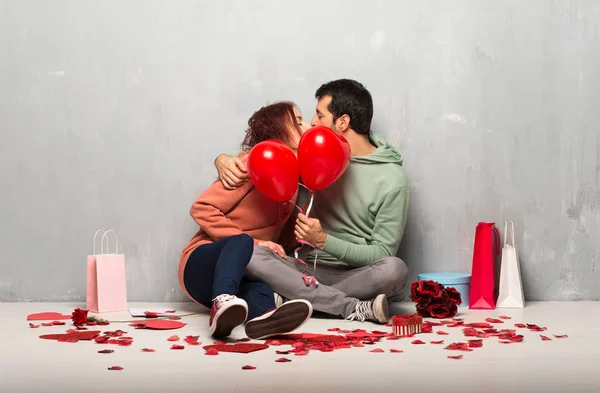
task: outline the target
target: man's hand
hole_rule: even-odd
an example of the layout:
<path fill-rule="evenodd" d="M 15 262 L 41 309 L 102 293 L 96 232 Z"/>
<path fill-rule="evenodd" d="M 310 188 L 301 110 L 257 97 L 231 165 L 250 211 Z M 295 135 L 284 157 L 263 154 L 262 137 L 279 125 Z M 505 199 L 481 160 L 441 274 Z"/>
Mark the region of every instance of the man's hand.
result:
<path fill-rule="evenodd" d="M 281 257 L 285 259 L 287 255 L 286 255 L 285 251 L 282 246 L 276 243 L 269 241 L 259 241 L 258 244 L 260 246 L 265 247 L 269 249 L 280 256 Z"/>
<path fill-rule="evenodd" d="M 327 239 L 327 234 L 323 232 L 323 230 L 319 220 L 314 218 L 310 218 L 300 212 L 296 221 L 295 232 L 294 232 L 297 239 L 305 241 L 309 243 L 316 248 L 322 250 Z"/>
<path fill-rule="evenodd" d="M 225 189 L 232 190 L 243 184 L 249 177 L 246 164 L 247 160 L 247 155 L 241 158 L 235 157 L 235 159 L 224 154 L 220 154 L 215 160 L 214 164 L 218 172 L 219 178 Z"/>

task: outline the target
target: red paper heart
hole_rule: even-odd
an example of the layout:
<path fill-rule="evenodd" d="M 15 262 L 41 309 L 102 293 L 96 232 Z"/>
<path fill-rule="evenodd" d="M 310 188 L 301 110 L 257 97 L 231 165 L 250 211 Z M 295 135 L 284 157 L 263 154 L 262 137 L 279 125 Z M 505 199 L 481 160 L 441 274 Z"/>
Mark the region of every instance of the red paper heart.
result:
<path fill-rule="evenodd" d="M 78 331 L 73 333 L 57 334 L 50 334 L 38 336 L 42 339 L 56 340 L 63 339 L 91 340 L 98 336 L 102 332 L 98 331 Z"/>
<path fill-rule="evenodd" d="M 72 318 L 72 316 L 70 315 L 64 315 L 60 313 L 56 312 L 43 312 L 41 313 L 37 313 L 28 315 L 27 320 L 67 320 Z"/>
<path fill-rule="evenodd" d="M 211 349 L 221 352 L 247 353 L 267 349 L 270 345 L 262 344 L 255 344 L 252 343 L 248 344 L 236 344 L 216 345 L 212 345 L 204 346 L 203 349 L 207 351 Z"/>
<path fill-rule="evenodd" d="M 165 330 L 178 329 L 184 327 L 186 323 L 174 320 L 150 320 L 148 321 L 132 321 L 135 325 L 142 326 L 147 329 L 160 330 Z"/>

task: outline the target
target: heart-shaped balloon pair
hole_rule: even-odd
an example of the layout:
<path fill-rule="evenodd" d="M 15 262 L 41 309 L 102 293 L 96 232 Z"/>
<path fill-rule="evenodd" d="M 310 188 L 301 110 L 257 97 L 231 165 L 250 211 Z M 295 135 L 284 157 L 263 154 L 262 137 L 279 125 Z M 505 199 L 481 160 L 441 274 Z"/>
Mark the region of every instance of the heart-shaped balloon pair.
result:
<path fill-rule="evenodd" d="M 321 190 L 327 187 L 337 180 L 344 172 L 349 164 L 351 153 L 350 145 L 344 137 L 337 134 L 327 127 L 319 126 L 310 129 L 304 133 L 299 143 L 297 158 L 287 144 L 274 140 L 263 141 L 252 148 L 248 156 L 248 167 L 250 179 L 256 188 L 272 200 L 279 202 L 285 202 L 291 199 L 297 190 L 300 177 L 306 187 L 312 190 Z"/>

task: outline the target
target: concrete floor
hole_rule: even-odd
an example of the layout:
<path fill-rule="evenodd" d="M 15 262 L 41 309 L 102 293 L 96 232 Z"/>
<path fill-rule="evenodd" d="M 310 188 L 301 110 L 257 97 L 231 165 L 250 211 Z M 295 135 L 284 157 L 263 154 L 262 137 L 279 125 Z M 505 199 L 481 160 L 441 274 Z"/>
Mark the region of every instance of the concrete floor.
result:
<path fill-rule="evenodd" d="M 0 393 L 38 392 L 50 393 L 59 392 L 105 393 L 120 392 L 314 392 L 434 392 L 519 392 L 600 392 L 600 374 L 597 363 L 600 356 L 600 302 L 542 302 L 529 304 L 522 310 L 469 311 L 466 307 L 458 314 L 467 322 L 484 321 L 486 317 L 511 316 L 501 328 L 512 328 L 515 322 L 532 323 L 549 328 L 544 334 L 552 337 L 553 341 L 542 341 L 538 333 L 519 328 L 525 336 L 525 343 L 502 345 L 494 338 L 484 339 L 484 347 L 464 354 L 463 360 L 450 360 L 446 356 L 461 354 L 443 349 L 445 345 L 411 345 L 412 339 L 392 341 L 382 340 L 379 344 L 330 352 L 310 352 L 308 356 L 300 357 L 289 355 L 291 363 L 275 363 L 277 347 L 249 354 L 222 353 L 218 356 L 205 356 L 202 347 L 187 347 L 182 351 L 169 350 L 172 343 L 165 340 L 172 335 L 200 335 L 204 345 L 215 341 L 208 337 L 208 314 L 182 318 L 188 325 L 182 329 L 169 331 L 134 330 L 126 324 L 112 324 L 103 330 L 125 329 L 135 341 L 131 347 L 102 346 L 93 342 L 61 343 L 37 338 L 42 334 L 66 332 L 70 325 L 29 329 L 26 315 L 47 310 L 68 313 L 81 304 L 21 303 L 0 303 L 3 324 L 0 349 Z M 375 324 L 313 318 L 302 328 L 301 332 L 326 333 L 327 328 L 382 330 L 390 329 Z M 466 340 L 459 328 L 444 328 L 451 335 L 421 334 L 417 338 L 427 341 L 444 339 L 446 344 Z M 172 304 L 131 303 L 130 307 L 170 307 L 181 313 L 199 311 L 192 303 Z M 394 313 L 407 313 L 415 311 L 411 303 L 394 304 Z M 373 348 L 401 348 L 405 353 L 369 353 Z M 108 319 L 131 319 L 127 313 L 101 315 Z M 113 354 L 97 354 L 98 349 L 115 349 Z M 243 329 L 237 328 L 232 338 L 244 337 Z M 254 365 L 257 370 L 245 371 L 240 367 L 247 364 Z M 154 348 L 156 352 L 147 354 L 139 350 L 144 347 Z M 556 340 L 552 334 L 568 334 L 569 338 Z M 123 371 L 107 371 L 113 365 L 125 367 Z"/>

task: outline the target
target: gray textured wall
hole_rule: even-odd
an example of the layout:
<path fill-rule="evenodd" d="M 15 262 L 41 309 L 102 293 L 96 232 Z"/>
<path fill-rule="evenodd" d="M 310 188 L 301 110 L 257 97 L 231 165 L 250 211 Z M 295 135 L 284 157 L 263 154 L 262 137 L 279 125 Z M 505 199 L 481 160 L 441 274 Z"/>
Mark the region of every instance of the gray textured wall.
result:
<path fill-rule="evenodd" d="M 515 220 L 526 293 L 528 300 L 600 299 L 595 262 L 600 251 L 600 75 L 600 1 L 497 0 L 413 1 L 156 1 L 4 0 L 0 2 L 0 166 L 2 208 L 0 226 L 0 301 L 68 301 L 85 299 L 85 256 L 91 252 L 91 238 L 98 227 L 116 229 L 127 261 L 129 300 L 183 300 L 175 278 L 179 254 L 196 229 L 188 213 L 191 203 L 216 175 L 211 163 L 217 152 L 237 150 L 248 115 L 267 101 L 295 99 L 309 116 L 314 110 L 313 92 L 322 82 L 341 77 L 355 78 L 366 84 L 375 97 L 375 130 L 385 135 L 403 151 L 413 189 L 409 223 L 400 254 L 409 263 L 413 278 L 422 270 L 470 270 L 474 229 L 477 221 Z"/>

